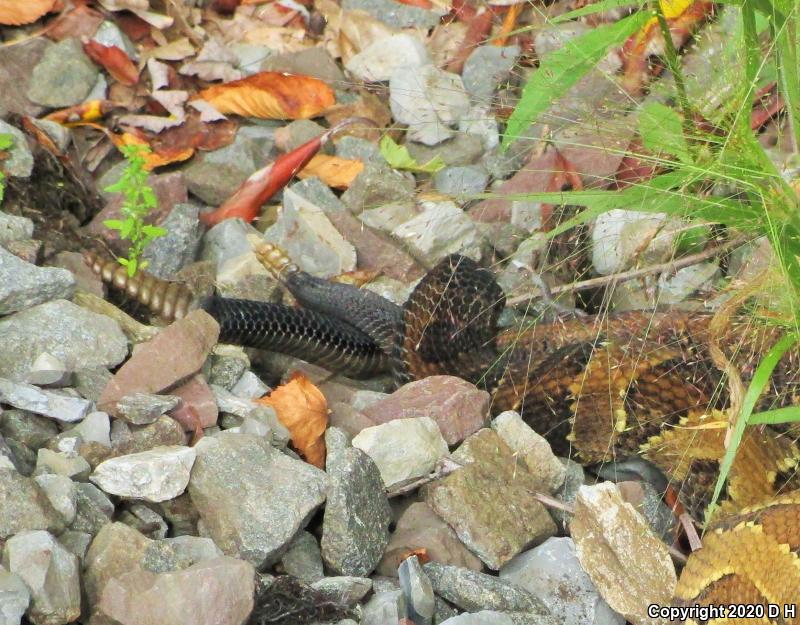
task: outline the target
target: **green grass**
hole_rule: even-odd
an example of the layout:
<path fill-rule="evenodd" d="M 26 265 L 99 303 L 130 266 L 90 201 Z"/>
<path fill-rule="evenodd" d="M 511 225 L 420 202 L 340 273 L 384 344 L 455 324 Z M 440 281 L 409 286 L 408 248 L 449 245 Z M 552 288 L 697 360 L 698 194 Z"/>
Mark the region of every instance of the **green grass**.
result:
<path fill-rule="evenodd" d="M 736 13 L 738 37 L 728 42 L 725 52 L 726 65 L 715 69 L 727 76 L 729 89 L 722 106 L 710 111 L 687 95 L 680 57 L 671 45 L 666 45 L 666 65 L 672 76 L 674 108 L 653 101 L 639 107 L 638 134 L 648 153 L 636 156 L 662 168 L 663 173 L 617 192 L 600 190 L 523 194 L 516 199 L 582 206 L 584 210 L 549 233 L 551 237 L 594 218 L 612 208 L 665 213 L 702 224 L 716 223 L 739 232 L 768 238 L 781 268 L 792 313 L 786 334 L 762 359 L 741 402 L 710 507 L 714 510 L 747 424 L 800 422 L 800 406 L 752 413 L 780 357 L 800 341 L 800 319 L 797 303 L 800 299 L 800 206 L 796 192 L 784 178 L 750 127 L 751 104 L 757 90 L 774 79 L 785 104 L 785 125 L 796 155 L 800 139 L 800 9 L 794 0 L 722 0 Z M 611 48 L 620 44 L 655 15 L 663 31 L 667 28 L 660 5 L 650 5 L 611 25 L 599 27 L 570 41 L 563 49 L 546 57 L 525 86 L 522 96 L 509 121 L 502 145 L 507 148 L 524 135 L 524 131 L 597 64 Z M 604 0 L 552 20 L 560 22 L 625 4 L 618 0 Z M 701 112 L 720 132 L 702 132 L 692 121 Z M 707 192 L 716 185 L 724 185 L 738 192 L 728 197 L 714 197 Z"/>

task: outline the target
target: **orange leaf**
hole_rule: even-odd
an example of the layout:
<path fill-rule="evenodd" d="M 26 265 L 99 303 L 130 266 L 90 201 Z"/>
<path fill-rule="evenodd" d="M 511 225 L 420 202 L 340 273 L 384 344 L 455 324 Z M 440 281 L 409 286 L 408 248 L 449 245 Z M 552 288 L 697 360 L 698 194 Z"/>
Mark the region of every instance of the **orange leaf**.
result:
<path fill-rule="evenodd" d="M 59 0 L 0 0 L 0 24 L 7 25 L 17 25 L 28 24 L 34 22 L 47 13 L 55 9 L 60 2 Z"/>
<path fill-rule="evenodd" d="M 167 148 L 163 148 L 157 152 L 155 150 L 144 155 L 145 163 L 144 168 L 148 171 L 171 163 L 184 161 L 191 157 L 194 153 L 194 147 L 177 147 L 173 150 Z M 107 131 L 109 137 L 114 145 L 119 148 L 125 145 L 137 144 L 150 146 L 148 141 L 134 134 L 126 132 L 121 135 L 117 135 Z"/>
<path fill-rule="evenodd" d="M 267 119 L 305 119 L 318 116 L 323 110 L 335 104 L 335 95 L 332 89 L 322 81 L 308 76 L 286 74 L 277 72 L 261 72 L 246 78 L 211 87 L 199 92 L 198 97 L 210 103 L 220 112 Z"/>
<path fill-rule="evenodd" d="M 302 179 L 312 177 L 316 177 L 329 186 L 340 189 L 347 189 L 356 177 L 360 174 L 364 167 L 364 163 L 359 160 L 349 159 L 323 154 L 316 154 L 309 162 L 297 175 Z"/>
<path fill-rule="evenodd" d="M 400 561 L 403 561 L 413 556 L 417 556 L 418 560 L 420 564 L 424 564 L 431 561 L 426 548 L 422 547 L 409 550 L 402 553 Z"/>
<path fill-rule="evenodd" d="M 131 86 L 136 84 L 139 79 L 139 74 L 138 70 L 126 53 L 117 46 L 106 46 L 93 40 L 89 40 L 83 44 L 83 49 L 89 58 L 106 69 L 112 77 L 116 79 L 120 83 Z"/>
<path fill-rule="evenodd" d="M 96 100 L 91 100 L 66 108 L 55 111 L 44 117 L 45 120 L 52 121 L 63 124 L 68 124 L 82 121 L 87 122 L 96 121 L 112 110 L 115 106 L 113 102 L 106 100 Z"/>
<path fill-rule="evenodd" d="M 287 383 L 273 390 L 270 394 L 254 401 L 273 408 L 282 424 L 289 430 L 293 447 L 310 463 L 320 468 L 324 468 L 326 451 L 324 437 L 328 422 L 328 411 L 327 402 L 322 392 L 301 373 L 295 371 Z"/>

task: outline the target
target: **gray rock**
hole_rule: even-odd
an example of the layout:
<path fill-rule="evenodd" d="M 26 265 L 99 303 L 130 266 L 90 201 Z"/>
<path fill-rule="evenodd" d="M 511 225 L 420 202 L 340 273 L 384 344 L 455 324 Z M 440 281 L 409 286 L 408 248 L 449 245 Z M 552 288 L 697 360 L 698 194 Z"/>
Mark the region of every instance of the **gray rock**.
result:
<path fill-rule="evenodd" d="M 80 395 L 95 402 L 99 401 L 103 390 L 113 376 L 107 368 L 99 366 L 77 369 L 73 374 L 73 387 L 77 390 Z"/>
<path fill-rule="evenodd" d="M 10 571 L 20 576 L 31 592 L 31 602 L 27 615 L 35 625 L 64 625 L 73 621 L 79 617 L 81 609 L 81 597 L 78 558 L 63 547 L 51 533 L 39 530 L 19 533 L 7 541 L 3 553 L 3 565 Z"/>
<path fill-rule="evenodd" d="M 0 211 L 0 244 L 4 244 L 12 241 L 30 239 L 33 235 L 34 225 L 31 219 L 24 217 L 13 215 Z"/>
<path fill-rule="evenodd" d="M 107 413 L 100 411 L 95 411 L 90 413 L 74 427 L 64 433 L 79 435 L 84 442 L 95 442 L 106 447 L 111 447 L 110 436 L 110 419 Z"/>
<path fill-rule="evenodd" d="M 78 397 L 72 397 L 53 391 L 44 390 L 32 385 L 0 378 L 0 402 L 25 410 L 61 421 L 72 422 L 82 420 L 92 410 L 92 402 Z"/>
<path fill-rule="evenodd" d="M 183 492 L 189 482 L 190 473 L 196 457 L 194 448 L 178 446 L 160 446 L 144 452 L 112 458 L 97 466 L 90 479 L 105 492 L 124 497 L 156 502 L 175 498 Z"/>
<path fill-rule="evenodd" d="M 444 194 L 456 197 L 475 195 L 484 191 L 489 179 L 489 174 L 483 166 L 479 165 L 445 167 L 434 175 L 434 184 L 437 190 Z"/>
<path fill-rule="evenodd" d="M 183 170 L 189 191 L 209 206 L 218 206 L 230 197 L 236 190 L 252 173 L 266 165 L 274 145 L 274 130 L 262 128 L 245 132 L 243 127 L 237 134 L 236 139 L 229 145 L 211 152 L 205 152 L 194 159 Z"/>
<path fill-rule="evenodd" d="M 556 498 L 572 507 L 576 500 L 579 489 L 586 483 L 586 477 L 583 467 L 578 463 L 573 460 L 565 458 L 558 458 L 566 469 L 564 482 L 555 494 Z M 551 514 L 562 532 L 568 533 L 568 528 L 573 515 L 565 510 L 553 509 Z"/>
<path fill-rule="evenodd" d="M 411 72 L 399 67 L 392 75 L 389 83 L 390 93 L 390 106 L 396 121 L 409 124 L 408 139 L 429 145 L 435 145 L 455 135 L 450 127 L 456 124 L 469 111 L 470 103 L 459 75 L 443 71 L 432 65 L 425 65 Z"/>
<path fill-rule="evenodd" d="M 142 570 L 135 570 L 110 579 L 104 587 L 98 607 L 101 612 L 123 625 L 134 625 L 146 623 L 169 623 L 173 625 L 242 625 L 252 611 L 255 586 L 255 571 L 250 563 L 224 556 L 198 563 L 182 570 L 158 574 Z"/>
<path fill-rule="evenodd" d="M 250 360 L 241 348 L 233 346 L 225 346 L 219 345 L 215 348 L 215 352 L 210 358 L 210 370 L 207 376 L 209 385 L 221 386 L 227 390 L 232 391 L 233 387 L 248 370 L 250 365 Z M 224 348 L 225 353 L 218 353 Z"/>
<path fill-rule="evenodd" d="M 415 190 L 416 184 L 412 174 L 400 172 L 380 163 L 367 161 L 362 171 L 351 184 L 349 188 L 342 194 L 341 201 L 351 209 L 353 213 L 358 214 L 366 209 L 384 205 L 393 202 L 415 201 Z"/>
<path fill-rule="evenodd" d="M 403 561 L 398 570 L 399 582 L 404 595 L 408 615 L 411 620 L 419 625 L 431 625 L 435 612 L 435 599 L 433 587 L 430 580 L 424 572 L 417 556 L 411 556 Z"/>
<path fill-rule="evenodd" d="M 385 625 L 389 623 L 399 623 L 405 615 L 405 601 L 401 590 L 389 590 L 385 591 L 376 591 L 375 593 L 363 607 L 361 621 L 361 625 Z"/>
<path fill-rule="evenodd" d="M 372 588 L 372 580 L 368 578 L 348 576 L 341 576 L 339 577 L 326 577 L 311 584 L 311 587 L 321 593 L 325 600 L 349 606 L 352 606 L 359 602 Z"/>
<path fill-rule="evenodd" d="M 312 76 L 326 82 L 335 88 L 338 83 L 344 83 L 346 79 L 338 64 L 334 60 L 324 46 L 317 46 L 301 50 L 269 56 L 261 65 L 261 71 L 273 71 Z"/>
<path fill-rule="evenodd" d="M 178 397 L 169 395 L 157 395 L 145 393 L 135 393 L 125 396 L 117 402 L 118 416 L 135 425 L 144 425 L 155 422 L 158 418 L 178 406 L 182 400 Z"/>
<path fill-rule="evenodd" d="M 109 523 L 102 528 L 91 543 L 84 562 L 84 586 L 89 603 L 93 608 L 97 604 L 105 586 L 111 579 L 120 577 L 124 574 L 142 570 L 141 562 L 148 548 L 154 542 L 122 523 Z"/>
<path fill-rule="evenodd" d="M 67 38 L 52 46 L 47 48 L 41 60 L 33 69 L 32 77 L 26 96 L 33 102 L 51 108 L 67 107 L 79 103 L 87 97 L 94 86 L 100 71 L 83 52 L 80 42 L 75 38 Z"/>
<path fill-rule="evenodd" d="M 58 538 L 59 542 L 69 551 L 78 557 L 82 563 L 85 558 L 86 554 L 93 538 L 92 534 L 72 530 L 68 530 L 61 533 Z"/>
<path fill-rule="evenodd" d="M 93 404 L 89 401 L 81 398 L 73 397 L 53 391 L 45 390 L 32 385 L 14 382 L 0 377 L 0 402 L 25 410 L 64 422 L 74 422 L 82 420 L 91 411 Z"/>
<path fill-rule="evenodd" d="M 484 146 L 481 138 L 470 133 L 458 133 L 451 138 L 432 146 L 415 141 L 408 141 L 404 144 L 412 157 L 420 164 L 424 164 L 438 157 L 448 166 L 465 166 L 477 162 L 484 153 Z"/>
<path fill-rule="evenodd" d="M 189 562 L 189 565 L 204 561 L 213 559 L 219 556 L 223 555 L 221 551 L 210 538 L 191 536 L 187 536 L 189 535 L 163 539 L 181 560 Z"/>
<path fill-rule="evenodd" d="M 77 512 L 75 520 L 71 526 L 71 530 L 97 535 L 105 525 L 110 523 L 115 511 L 114 505 L 111 501 L 102 491 L 92 484 L 88 483 L 76 483 L 76 492 Z"/>
<path fill-rule="evenodd" d="M 130 526 L 149 538 L 156 540 L 165 538 L 169 529 L 165 520 L 155 511 L 143 504 L 137 503 L 131 503 L 118 515 L 118 520 Z"/>
<path fill-rule="evenodd" d="M 306 531 L 301 531 L 293 539 L 287 551 L 281 559 L 281 564 L 286 574 L 291 575 L 309 584 L 321 580 L 324 576 L 324 567 L 319 545 L 313 535 Z"/>
<path fill-rule="evenodd" d="M 329 277 L 354 270 L 356 266 L 356 251 L 352 244 L 345 240 L 326 215 L 323 209 L 300 195 L 292 189 L 284 189 L 284 198 L 283 207 L 275 224 L 265 232 L 264 238 L 282 247 L 300 268 L 316 276 Z"/>
<path fill-rule="evenodd" d="M 329 453 L 326 465 L 328 476 L 327 501 L 323 521 L 321 548 L 323 558 L 328 567 L 339 574 L 364 577 L 373 571 L 381 557 L 388 541 L 388 528 L 390 520 L 390 511 L 379 469 L 368 455 L 359 449 L 348 448 L 336 453 Z"/>
<path fill-rule="evenodd" d="M 377 464 L 386 489 L 403 484 L 426 475 L 432 471 L 437 461 L 448 453 L 447 445 L 435 421 L 428 417 L 418 417 L 410 419 L 398 419 L 387 423 L 362 430 L 352 441 L 353 446 L 366 453 Z"/>
<path fill-rule="evenodd" d="M 0 413 L 0 433 L 6 437 L 18 441 L 35 450 L 43 446 L 59 432 L 58 427 L 53 420 L 38 416 L 28 411 L 13 409 L 8 409 Z"/>
<path fill-rule="evenodd" d="M 0 566 L 0 624 L 5 625 L 19 625 L 23 615 L 27 609 L 30 601 L 30 593 L 22 578 L 17 574 L 9 572 L 4 568 Z"/>
<path fill-rule="evenodd" d="M 33 478 L 45 494 L 54 508 L 63 516 L 66 525 L 70 525 L 75 518 L 77 511 L 77 502 L 76 487 L 73 481 L 65 476 L 53 474 L 38 475 Z"/>
<path fill-rule="evenodd" d="M 502 612 L 490 610 L 485 610 L 473 613 L 465 613 L 452 617 L 443 622 L 439 625 L 516 625 L 514 621 L 508 614 Z"/>
<path fill-rule="evenodd" d="M 84 458 L 75 451 L 53 451 L 49 449 L 43 448 L 38 450 L 37 455 L 35 472 L 37 475 L 44 474 L 53 474 L 81 481 L 86 480 L 91 472 L 91 467 L 86 459 Z"/>
<path fill-rule="evenodd" d="M 412 72 L 417 68 L 429 63 L 429 58 L 426 47 L 418 37 L 405 33 L 400 33 L 384 38 L 379 38 L 350 58 L 345 65 L 346 69 L 355 77 L 366 82 L 388 81 L 396 69 L 403 68 L 407 71 Z"/>
<path fill-rule="evenodd" d="M 490 104 L 495 90 L 509 75 L 515 64 L 520 52 L 519 46 L 510 46 L 504 47 L 489 44 L 476 47 L 466 60 L 462 73 L 462 79 L 466 90 L 474 102 Z"/>
<path fill-rule="evenodd" d="M 33 479 L 25 477 L 10 469 L 0 469 L 0 539 L 31 530 L 46 530 L 57 533 L 63 530 L 65 525 L 63 517 L 53 506 L 45 493 Z"/>
<path fill-rule="evenodd" d="M 504 611 L 525 611 L 545 616 L 550 615 L 546 605 L 535 596 L 525 590 L 493 576 L 462 568 L 445 565 L 429 561 L 423 568 L 437 594 L 462 610 L 473 612 L 486 609 Z"/>
<path fill-rule="evenodd" d="M 237 555 L 260 568 L 274 563 L 288 547 L 292 538 L 308 521 L 313 513 L 325 500 L 326 481 L 324 472 L 304 462 L 288 457 L 257 437 L 243 434 L 223 434 L 204 438 L 195 447 L 197 455 L 189 486 L 189 492 L 208 534 L 225 553 Z"/>
<path fill-rule="evenodd" d="M 714 281 L 720 277 L 720 269 L 717 262 L 705 262 L 682 268 L 670 276 L 665 272 L 658 277 L 658 286 L 659 290 L 658 299 L 659 305 L 667 305 L 681 303 L 697 291 L 710 291 Z"/>
<path fill-rule="evenodd" d="M 323 134 L 326 130 L 323 126 L 311 120 L 305 119 L 291 121 L 282 131 L 288 134 L 288 138 L 283 143 L 282 147 L 283 151 L 287 152 L 291 151 L 313 139 L 318 137 Z M 334 148 L 331 143 L 327 143 L 321 148 L 320 152 L 326 154 L 334 154 Z"/>
<path fill-rule="evenodd" d="M 592 263 L 598 273 L 605 275 L 622 271 L 628 268 L 634 261 L 649 263 L 663 262 L 673 254 L 673 247 L 678 233 L 683 227 L 681 220 L 668 218 L 665 213 L 647 213 L 617 209 L 613 209 L 598 216 L 592 231 Z"/>
<path fill-rule="evenodd" d="M 500 579 L 523 589 L 536 596 L 555 615 L 560 617 L 564 625 L 581 625 L 585 623 L 594 623 L 598 625 L 624 625 L 624 619 L 613 611 L 602 598 L 586 572 L 582 569 L 575 553 L 575 546 L 571 538 L 560 538 L 552 537 L 537 547 L 518 555 L 500 570 Z"/>
<path fill-rule="evenodd" d="M 38 304 L 61 298 L 71 298 L 75 288 L 75 280 L 72 274 L 64 269 L 49 267 L 39 267 L 23 260 L 0 246 L 0 315 L 5 315 L 32 307 Z"/>
<path fill-rule="evenodd" d="M 393 28 L 421 27 L 426 30 L 438 24 L 441 16 L 446 12 L 440 9 L 434 10 L 426 10 L 413 6 L 400 4 L 387 0 L 344 0 L 342 8 L 346 10 L 363 10 Z"/>
<path fill-rule="evenodd" d="M 154 239 L 145 249 L 141 257 L 148 262 L 147 272 L 163 279 L 174 279 L 176 273 L 184 267 L 195 260 L 198 252 L 203 230 L 198 218 L 199 212 L 199 206 L 189 203 L 178 203 L 172 209 L 169 214 L 159 225 L 167 230 L 166 236 Z"/>
<path fill-rule="evenodd" d="M 13 451 L 2 436 L 0 434 L 0 468 L 16 470 L 20 470 Z"/>
<path fill-rule="evenodd" d="M 341 158 L 360 160 L 365 162 L 374 161 L 378 161 L 383 158 L 378 147 L 375 143 L 362 138 L 349 135 L 346 135 L 337 140 L 335 154 Z"/>
<path fill-rule="evenodd" d="M 3 162 L 4 173 L 8 176 L 26 178 L 30 176 L 33 168 L 34 160 L 25 135 L 17 128 L 0 119 L 0 134 L 7 134 L 12 136 L 13 142 L 11 148 L 5 151 L 10 155 Z M 6 238 L 3 232 L 4 226 L 3 222 L 7 221 L 12 223 L 16 222 L 18 229 L 22 222 L 31 222 L 26 218 L 18 217 L 13 220 L 3 214 L 0 218 L 0 242 L 7 242 L 12 240 L 30 238 L 32 237 L 32 227 L 29 235 L 24 237 L 16 237 L 16 239 Z M 26 223 L 23 231 L 28 231 Z"/>
<path fill-rule="evenodd" d="M 271 388 L 267 385 L 255 374 L 251 370 L 246 370 L 240 377 L 233 386 L 229 389 L 233 395 L 245 399 L 256 399 L 262 397 L 271 391 Z"/>
<path fill-rule="evenodd" d="M 70 386 L 72 375 L 68 370 L 64 362 L 58 358 L 46 352 L 42 352 L 32 364 L 25 381 L 33 385 L 59 387 Z"/>
<path fill-rule="evenodd" d="M 372 228 L 386 233 L 390 233 L 395 229 L 418 214 L 412 202 L 398 202 L 363 210 L 358 217 L 363 223 Z"/>
<path fill-rule="evenodd" d="M 70 370 L 75 370 L 96 367 L 114 367 L 122 362 L 128 353 L 127 339 L 115 321 L 104 315 L 96 314 L 65 300 L 57 300 L 42 304 L 0 320 L 0 376 L 16 380 L 22 380 L 39 354 L 45 351 L 62 360 Z"/>
<path fill-rule="evenodd" d="M 437 202 L 422 201 L 423 212 L 392 230 L 392 236 L 406 245 L 412 253 L 423 261 L 426 265 L 433 266 L 450 254 L 458 253 L 479 261 L 483 254 L 483 240 L 472 219 L 451 201 Z"/>
<path fill-rule="evenodd" d="M 239 219 L 229 219 L 223 221 L 207 231 L 203 239 L 203 247 L 200 255 L 201 259 L 213 262 L 216 270 L 217 282 L 226 283 L 241 281 L 245 276 L 254 275 L 268 275 L 267 270 L 260 264 L 252 250 L 252 245 L 248 240 L 248 234 L 261 238 L 261 233 L 250 225 Z"/>
<path fill-rule="evenodd" d="M 9 85 L 14 85 L 15 89 L 4 89 L 0 95 L 0 118 L 7 119 L 9 114 L 26 115 L 37 117 L 43 113 L 43 108 L 32 103 L 25 97 L 31 78 L 31 67 L 37 64 L 48 48 L 54 45 L 47 37 L 33 37 L 20 42 L 16 45 L 4 47 L 0 52 L 0 84 Z"/>

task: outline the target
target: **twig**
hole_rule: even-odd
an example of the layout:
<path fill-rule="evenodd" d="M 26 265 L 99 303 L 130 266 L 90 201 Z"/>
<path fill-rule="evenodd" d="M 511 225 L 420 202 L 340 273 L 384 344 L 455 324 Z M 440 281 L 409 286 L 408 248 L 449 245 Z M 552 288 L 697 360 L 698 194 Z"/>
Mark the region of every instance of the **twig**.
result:
<path fill-rule="evenodd" d="M 702 548 L 702 542 L 698 534 L 693 520 L 688 513 L 685 512 L 679 515 L 678 519 L 682 526 L 689 542 L 692 552 L 696 551 Z"/>
<path fill-rule="evenodd" d="M 575 510 L 574 506 L 563 501 L 542 493 L 534 493 L 533 498 L 542 503 L 545 507 L 560 510 L 574 515 Z"/>
<path fill-rule="evenodd" d="M 416 490 L 420 487 L 430 482 L 448 475 L 458 469 L 462 468 L 462 465 L 449 458 L 445 457 L 438 462 L 432 473 L 407 483 L 392 488 L 387 491 L 387 497 L 391 498 L 403 495 Z"/>
<path fill-rule="evenodd" d="M 703 261 L 707 259 L 748 242 L 747 238 L 740 238 L 715 246 L 698 253 L 663 263 L 600 277 L 585 280 L 562 286 L 550 287 L 549 291 L 551 296 L 602 287 L 627 281 L 647 275 L 677 270 Z M 506 304 L 511 305 L 524 304 L 541 294 L 532 295 L 528 294 L 508 299 Z"/>

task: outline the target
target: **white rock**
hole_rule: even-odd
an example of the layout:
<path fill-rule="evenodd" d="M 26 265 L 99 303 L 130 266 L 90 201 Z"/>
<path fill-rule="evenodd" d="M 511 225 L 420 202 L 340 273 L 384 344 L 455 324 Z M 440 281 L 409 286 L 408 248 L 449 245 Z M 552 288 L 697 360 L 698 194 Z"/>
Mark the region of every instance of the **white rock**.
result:
<path fill-rule="evenodd" d="M 475 224 L 468 215 L 450 201 L 443 202 L 421 202 L 423 212 L 393 230 L 392 235 L 411 248 L 432 266 L 452 253 L 459 253 L 478 261 L 482 254 L 482 239 Z"/>
<path fill-rule="evenodd" d="M 80 601 L 81 601 L 78 558 L 63 547 L 53 535 L 45 531 L 38 530 L 18 533 L 7 541 L 3 553 L 3 565 L 10 571 L 20 576 L 28 587 L 32 598 L 28 616 L 35 625 L 62 625 L 72 622 L 80 616 Z"/>
<path fill-rule="evenodd" d="M 38 414 L 66 422 L 82 421 L 92 408 L 92 402 L 88 400 L 38 388 L 29 384 L 13 382 L 0 377 L 0 402 Z"/>
<path fill-rule="evenodd" d="M 285 189 L 283 195 L 283 207 L 275 224 L 265 232 L 264 238 L 283 247 L 300 268 L 319 277 L 330 277 L 354 270 L 356 266 L 356 251 L 352 244 L 347 241 L 332 224 L 322 209 L 306 199 L 291 189 Z"/>
<path fill-rule="evenodd" d="M 0 565 L 0 625 L 19 625 L 22 617 L 28 606 L 30 601 L 30 593 L 27 588 L 21 577 L 14 573 L 9 572 Z"/>
<path fill-rule="evenodd" d="M 181 446 L 160 446 L 144 452 L 111 458 L 98 465 L 89 479 L 107 493 L 129 498 L 142 499 L 153 502 L 159 502 L 172 499 L 183 493 L 188 483 L 191 471 L 196 455 L 194 448 Z"/>
<path fill-rule="evenodd" d="M 108 413 L 101 411 L 94 411 L 89 414 L 79 423 L 68 431 L 78 433 L 84 442 L 97 442 L 107 447 L 111 447 L 110 436 L 110 419 Z"/>
<path fill-rule="evenodd" d="M 719 275 L 719 266 L 717 262 L 708 262 L 693 265 L 680 269 L 673 276 L 663 272 L 659 277 L 658 284 L 659 289 L 658 304 L 675 304 L 683 301 L 693 293 L 698 290 L 709 287 L 711 282 Z"/>
<path fill-rule="evenodd" d="M 51 267 L 41 267 L 25 261 L 9 252 L 4 248 L 0 247 L 0 316 L 23 310 L 44 302 L 61 298 L 70 298 L 74 292 L 76 283 L 73 274 L 66 269 Z"/>
<path fill-rule="evenodd" d="M 384 424 L 363 429 L 352 441 L 352 445 L 368 454 L 378 466 L 382 478 L 387 489 L 424 476 L 431 472 L 438 461 L 448 453 L 448 447 L 435 421 L 428 417 L 419 417 L 410 419 L 397 419 Z"/>
<path fill-rule="evenodd" d="M 386 81 L 390 79 L 394 71 L 400 68 L 404 68 L 410 72 L 414 72 L 416 68 L 428 64 L 429 60 L 427 49 L 419 38 L 405 33 L 400 33 L 387 38 L 377 40 L 352 57 L 345 65 L 346 69 L 358 79 L 368 82 Z"/>
<path fill-rule="evenodd" d="M 45 448 L 40 448 L 37 453 L 36 469 L 35 470 L 37 474 L 45 474 L 50 473 L 76 480 L 85 480 L 91 472 L 91 467 L 87 461 L 75 451 L 55 451 Z"/>
<path fill-rule="evenodd" d="M 263 382 L 258 376 L 248 369 L 244 372 L 240 378 L 231 389 L 231 392 L 238 397 L 245 399 L 254 399 L 262 397 L 270 391 L 270 387 Z"/>
<path fill-rule="evenodd" d="M 70 375 L 64 362 L 55 356 L 47 352 L 42 352 L 33 363 L 27 377 L 27 382 L 31 384 L 40 385 L 48 385 L 57 386 L 68 385 Z"/>
<path fill-rule="evenodd" d="M 596 271 L 604 275 L 620 272 L 628 268 L 635 258 L 643 261 L 658 262 L 663 261 L 671 253 L 679 224 L 678 220 L 669 220 L 664 213 L 647 213 L 617 209 L 599 215 L 592 230 L 592 261 Z"/>
<path fill-rule="evenodd" d="M 458 123 L 468 112 L 470 108 L 469 98 L 459 75 L 443 71 L 432 65 L 424 65 L 410 72 L 401 67 L 392 73 L 390 80 L 390 106 L 396 121 L 409 125 L 407 138 L 429 145 L 435 145 L 453 136 L 453 132 L 449 127 Z"/>
<path fill-rule="evenodd" d="M 77 510 L 77 490 L 74 482 L 68 477 L 62 475 L 52 474 L 41 474 L 33 478 L 44 492 L 52 505 L 64 518 L 67 525 L 71 524 L 75 518 Z"/>

